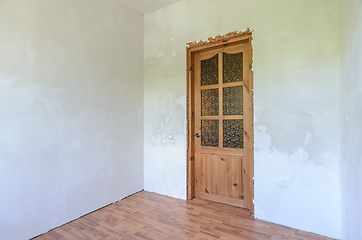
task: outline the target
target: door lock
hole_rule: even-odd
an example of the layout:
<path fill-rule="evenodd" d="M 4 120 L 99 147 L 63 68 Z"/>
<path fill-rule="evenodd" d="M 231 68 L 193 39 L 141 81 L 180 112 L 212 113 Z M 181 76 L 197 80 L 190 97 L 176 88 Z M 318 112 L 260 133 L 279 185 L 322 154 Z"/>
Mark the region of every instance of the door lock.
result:
<path fill-rule="evenodd" d="M 202 136 L 198 133 L 197 132 L 195 136 L 198 138 Z"/>

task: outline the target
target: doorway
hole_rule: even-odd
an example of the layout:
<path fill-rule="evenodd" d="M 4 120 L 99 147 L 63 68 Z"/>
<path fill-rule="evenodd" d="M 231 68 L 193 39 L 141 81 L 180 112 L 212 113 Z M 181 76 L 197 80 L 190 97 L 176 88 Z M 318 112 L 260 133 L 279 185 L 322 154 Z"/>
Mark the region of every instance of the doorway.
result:
<path fill-rule="evenodd" d="M 208 42 L 190 43 L 187 49 L 188 104 L 188 148 L 187 155 L 188 175 L 187 194 L 189 199 L 196 197 L 241 207 L 249 210 L 252 215 L 254 213 L 253 196 L 254 192 L 253 173 L 253 144 L 254 140 L 253 125 L 253 73 L 251 69 L 252 63 L 252 48 L 251 43 L 252 39 L 251 30 L 243 32 L 235 32 L 209 39 Z"/>

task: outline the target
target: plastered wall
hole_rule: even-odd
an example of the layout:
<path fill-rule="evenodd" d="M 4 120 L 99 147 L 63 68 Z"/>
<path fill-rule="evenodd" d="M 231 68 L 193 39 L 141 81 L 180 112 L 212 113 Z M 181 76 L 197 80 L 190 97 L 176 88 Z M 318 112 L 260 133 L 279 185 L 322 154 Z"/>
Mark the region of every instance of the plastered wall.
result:
<path fill-rule="evenodd" d="M 145 16 L 145 36 L 144 105 L 145 109 L 144 148 L 144 165 L 145 189 L 171 196 L 186 199 L 186 193 L 186 43 L 249 28 L 253 30 L 255 114 L 255 216 L 261 219 L 335 238 L 341 238 L 340 151 L 340 118 L 339 101 L 340 79 L 340 59 L 339 0 L 299 0 L 295 1 L 283 0 L 270 1 L 264 0 L 249 1 L 243 0 L 185 0 Z"/>
<path fill-rule="evenodd" d="M 362 110 L 361 106 L 362 100 L 362 8 L 362 2 L 358 0 L 349 0 L 345 1 L 341 1 L 341 122 L 342 129 L 341 167 L 342 205 L 343 239 L 362 240 L 362 179 L 361 175 L 362 171 Z"/>
<path fill-rule="evenodd" d="M 118 0 L 63 0 L 59 1 L 39 0 L 1 0 L 0 5 L 0 240 L 17 240 L 28 239 L 138 191 L 143 188 L 143 17 Z"/>

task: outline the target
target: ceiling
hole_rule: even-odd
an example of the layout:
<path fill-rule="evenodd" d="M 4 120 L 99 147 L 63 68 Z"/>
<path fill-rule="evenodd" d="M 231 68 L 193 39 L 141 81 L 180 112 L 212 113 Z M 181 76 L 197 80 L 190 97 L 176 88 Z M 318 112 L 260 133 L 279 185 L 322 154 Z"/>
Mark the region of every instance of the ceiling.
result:
<path fill-rule="evenodd" d="M 143 15 L 146 15 L 153 12 L 180 1 L 182 0 L 123 0 L 125 3 L 138 12 Z"/>

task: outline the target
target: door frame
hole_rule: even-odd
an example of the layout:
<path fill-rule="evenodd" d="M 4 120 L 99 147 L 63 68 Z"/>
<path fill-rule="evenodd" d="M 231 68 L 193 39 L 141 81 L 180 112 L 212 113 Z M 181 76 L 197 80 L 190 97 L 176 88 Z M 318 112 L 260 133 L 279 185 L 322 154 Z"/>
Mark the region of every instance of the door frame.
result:
<path fill-rule="evenodd" d="M 252 128 L 250 139 L 251 145 L 244 151 L 249 152 L 248 157 L 250 162 L 249 173 L 251 181 L 249 207 L 250 205 L 250 215 L 254 217 L 254 201 L 253 203 L 254 195 L 254 124 L 253 77 L 252 65 L 253 61 L 252 58 L 253 54 L 252 43 L 252 31 L 249 29 L 243 32 L 232 32 L 222 36 L 217 36 L 214 38 L 210 38 L 206 41 L 194 42 L 187 43 L 186 53 L 187 59 L 187 134 L 187 199 L 190 200 L 195 197 L 195 168 L 194 129 L 195 124 L 194 119 L 194 105 L 195 101 L 194 96 L 194 66 L 195 54 L 206 51 L 223 47 L 241 44 L 248 44 L 250 51 L 250 86 L 243 86 L 247 88 L 251 88 L 251 104 L 250 108 Z"/>

